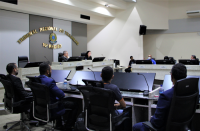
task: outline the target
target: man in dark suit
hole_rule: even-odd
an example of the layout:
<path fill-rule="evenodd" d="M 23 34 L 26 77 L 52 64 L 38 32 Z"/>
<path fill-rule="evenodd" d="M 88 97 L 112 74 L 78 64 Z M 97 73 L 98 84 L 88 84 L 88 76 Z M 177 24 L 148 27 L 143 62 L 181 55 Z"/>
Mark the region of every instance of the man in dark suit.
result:
<path fill-rule="evenodd" d="M 173 96 L 174 90 L 173 86 L 172 88 L 160 94 L 158 101 L 157 106 L 155 113 L 152 117 L 150 121 L 152 125 L 160 131 L 164 131 L 165 129 L 166 124 L 169 111 L 171 102 Z M 176 82 L 176 81 L 182 79 L 186 78 L 187 76 L 187 70 L 184 64 L 179 63 L 175 65 L 174 65 L 171 70 L 171 80 L 173 83 L 174 86 Z M 142 124 L 142 122 L 138 123 L 133 126 L 133 131 L 149 131 L 149 128 L 146 126 Z"/>
<path fill-rule="evenodd" d="M 39 69 L 40 74 L 39 78 L 40 78 L 42 84 L 46 85 L 50 90 L 50 99 L 52 103 L 57 102 L 59 100 L 63 99 L 65 96 L 64 92 L 57 87 L 55 80 L 54 81 L 51 77 L 51 66 L 47 63 L 41 63 Z M 68 128 L 69 131 L 72 125 L 73 126 L 75 124 L 76 116 L 78 111 L 78 107 L 77 102 L 74 102 L 70 100 L 66 99 L 63 104 L 60 104 L 57 109 L 53 110 L 52 114 L 55 116 L 59 116 L 64 115 L 65 113 L 65 108 L 69 108 L 72 109 L 72 112 L 71 112 L 69 117 L 70 119 L 65 128 Z M 60 116 L 58 119 L 56 119 L 56 127 L 57 129 L 61 129 L 64 128 L 62 124 L 62 121 Z"/>
<path fill-rule="evenodd" d="M 62 61 L 63 62 L 67 62 L 69 57 L 68 54 L 68 52 L 67 51 L 63 51 L 63 56 L 61 57 Z"/>
<path fill-rule="evenodd" d="M 130 56 L 130 60 L 128 66 L 129 67 L 125 69 L 125 72 L 129 72 L 130 74 L 131 70 L 131 65 L 135 63 L 135 59 L 134 61 L 133 56 Z"/>
<path fill-rule="evenodd" d="M 20 78 L 16 77 L 17 74 L 18 76 L 18 68 L 16 64 L 14 63 L 9 63 L 6 68 L 6 69 L 8 73 L 8 75 L 6 76 L 9 81 L 11 81 L 11 83 L 12 83 L 14 87 L 14 91 L 15 91 L 17 95 L 15 97 L 15 101 L 17 101 L 25 99 L 25 97 L 28 97 L 32 95 L 32 93 L 29 93 L 26 91 L 25 90 L 23 87 L 22 82 Z"/>

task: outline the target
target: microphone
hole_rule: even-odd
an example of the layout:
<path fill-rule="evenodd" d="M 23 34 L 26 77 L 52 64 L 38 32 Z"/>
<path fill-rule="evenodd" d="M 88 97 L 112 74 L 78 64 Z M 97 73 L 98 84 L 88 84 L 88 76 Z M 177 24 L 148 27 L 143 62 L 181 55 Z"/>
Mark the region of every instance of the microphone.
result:
<path fill-rule="evenodd" d="M 96 80 L 94 72 L 89 68 L 87 69 L 90 70 L 93 72 L 95 80 Z"/>
<path fill-rule="evenodd" d="M 49 64 L 50 64 L 50 61 L 46 58 L 48 57 L 44 56 Z"/>
<path fill-rule="evenodd" d="M 145 79 L 146 83 L 148 87 L 148 90 L 144 90 L 143 95 L 144 96 L 149 96 L 149 86 L 145 76 L 143 74 L 139 73 L 136 74 L 138 75 L 142 75 Z"/>

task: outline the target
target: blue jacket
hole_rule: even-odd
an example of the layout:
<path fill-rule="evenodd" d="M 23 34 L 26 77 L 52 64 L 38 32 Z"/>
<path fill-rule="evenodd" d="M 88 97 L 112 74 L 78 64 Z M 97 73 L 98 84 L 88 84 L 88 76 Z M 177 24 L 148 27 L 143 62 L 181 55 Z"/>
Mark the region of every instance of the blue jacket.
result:
<path fill-rule="evenodd" d="M 52 80 L 54 79 L 48 77 L 44 75 L 40 75 L 39 78 L 41 79 L 41 83 L 45 85 L 50 88 L 50 97 L 51 103 L 55 103 L 56 102 L 60 99 L 61 99 L 65 96 L 64 92 L 57 87 L 56 84 L 55 80 Z M 64 106 L 61 104 L 59 104 L 58 107 L 59 108 L 53 109 L 51 113 L 52 113 L 53 117 L 55 116 L 59 116 L 64 114 L 65 112 Z"/>
<path fill-rule="evenodd" d="M 160 129 L 157 131 L 164 131 L 165 129 L 166 124 L 167 120 L 167 119 L 169 112 L 170 107 L 172 98 L 173 96 L 174 90 L 173 86 L 172 88 L 166 91 L 161 94 L 160 95 L 158 101 L 156 110 L 154 115 L 151 119 L 150 121 L 155 128 Z"/>
<path fill-rule="evenodd" d="M 146 60 L 151 60 L 153 64 L 156 64 L 156 61 L 153 59 L 148 59 Z"/>

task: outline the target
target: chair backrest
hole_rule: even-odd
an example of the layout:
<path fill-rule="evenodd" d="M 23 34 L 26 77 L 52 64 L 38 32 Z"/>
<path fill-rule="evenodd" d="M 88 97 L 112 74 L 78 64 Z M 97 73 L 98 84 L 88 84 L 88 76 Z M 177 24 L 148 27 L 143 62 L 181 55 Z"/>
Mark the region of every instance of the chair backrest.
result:
<path fill-rule="evenodd" d="M 15 95 L 13 86 L 11 82 L 5 79 L 0 79 L 0 81 L 3 85 L 5 90 L 4 97 L 4 105 L 5 109 L 6 109 L 12 113 L 13 113 L 13 109 L 12 105 L 14 102 Z"/>
<path fill-rule="evenodd" d="M 58 53 L 58 62 L 62 62 L 62 58 L 61 58 L 63 55 L 63 53 Z"/>
<path fill-rule="evenodd" d="M 7 79 L 5 75 L 4 74 L 0 74 L 0 79 L 5 79 L 6 80 Z"/>
<path fill-rule="evenodd" d="M 34 82 L 28 81 L 30 82 L 27 82 L 28 87 L 30 87 L 33 94 L 33 115 L 35 119 L 46 122 L 49 122 L 52 118 L 50 111 L 50 105 L 51 107 L 50 98 L 50 93 L 49 88 L 45 85 L 40 83 Z"/>
<path fill-rule="evenodd" d="M 177 81 L 173 88 L 174 88 L 174 92 L 172 100 L 170 107 L 170 109 L 167 121 L 166 130 L 167 131 L 188 131 L 188 127 L 195 113 L 198 100 L 199 100 L 198 97 L 199 93 L 198 84 L 199 78 L 187 78 L 185 79 L 184 79 Z"/>
<path fill-rule="evenodd" d="M 82 54 L 80 55 L 85 57 L 86 53 L 80 53 Z"/>
<path fill-rule="evenodd" d="M 114 92 L 108 89 L 96 87 L 90 86 L 81 86 L 83 87 L 78 87 L 78 88 L 83 95 L 84 99 L 85 115 L 85 123 L 87 127 L 95 129 L 110 128 L 111 118 L 114 112 L 114 105 L 115 97 Z"/>
<path fill-rule="evenodd" d="M 18 56 L 18 67 L 22 68 L 26 67 L 25 66 L 28 62 L 28 57 L 26 56 Z"/>
<path fill-rule="evenodd" d="M 29 81 L 34 82 L 41 83 L 41 79 L 39 77 L 31 76 L 27 76 L 25 77 L 29 79 Z"/>

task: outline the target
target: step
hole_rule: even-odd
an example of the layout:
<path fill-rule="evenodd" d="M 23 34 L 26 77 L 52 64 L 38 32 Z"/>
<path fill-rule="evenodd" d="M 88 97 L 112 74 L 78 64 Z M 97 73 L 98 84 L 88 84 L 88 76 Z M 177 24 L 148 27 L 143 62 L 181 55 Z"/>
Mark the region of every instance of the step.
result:
<path fill-rule="evenodd" d="M 0 103 L 0 107 L 4 107 L 4 103 Z"/>
<path fill-rule="evenodd" d="M 6 115 L 11 113 L 6 112 L 4 108 L 5 107 L 0 107 L 0 115 Z"/>

